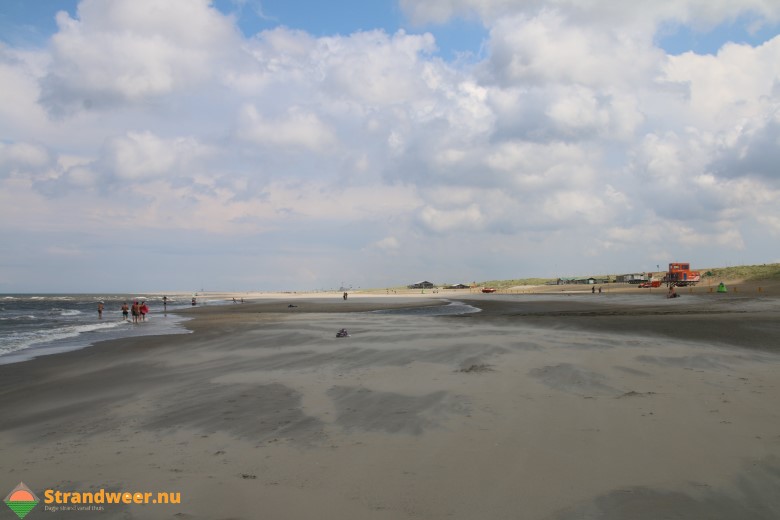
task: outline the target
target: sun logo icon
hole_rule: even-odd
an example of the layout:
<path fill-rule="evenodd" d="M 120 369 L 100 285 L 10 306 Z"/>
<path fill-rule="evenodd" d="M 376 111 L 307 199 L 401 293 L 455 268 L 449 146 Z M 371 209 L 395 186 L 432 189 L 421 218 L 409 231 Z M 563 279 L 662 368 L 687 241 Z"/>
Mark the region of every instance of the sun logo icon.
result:
<path fill-rule="evenodd" d="M 41 500 L 21 481 L 17 487 L 13 489 L 5 499 L 5 502 L 12 511 L 22 520 L 37 504 Z"/>

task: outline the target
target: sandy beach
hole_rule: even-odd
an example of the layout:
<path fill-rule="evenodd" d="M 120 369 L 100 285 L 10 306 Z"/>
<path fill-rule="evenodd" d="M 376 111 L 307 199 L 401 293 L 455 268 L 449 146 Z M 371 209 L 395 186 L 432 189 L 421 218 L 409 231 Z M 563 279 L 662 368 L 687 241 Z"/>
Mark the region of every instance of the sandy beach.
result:
<path fill-rule="evenodd" d="M 481 295 L 472 293 L 383 296 L 281 295 L 244 304 L 213 306 L 182 311 L 191 334 L 134 338 L 101 343 L 82 350 L 0 366 L 0 476 L 8 492 L 22 480 L 42 499 L 44 490 L 77 491 L 180 492 L 180 504 L 108 504 L 99 511 L 57 511 L 55 518 L 300 519 L 435 519 L 646 520 L 662 518 L 732 520 L 780 518 L 780 322 L 780 300 L 774 296 L 694 294 L 668 301 L 661 292 L 606 294 Z M 481 312 L 433 317 L 425 307 L 448 305 L 446 297 L 479 308 Z M 45 518 L 43 501 L 27 518 Z M 334 337 L 342 326 L 351 332 L 348 338 Z"/>

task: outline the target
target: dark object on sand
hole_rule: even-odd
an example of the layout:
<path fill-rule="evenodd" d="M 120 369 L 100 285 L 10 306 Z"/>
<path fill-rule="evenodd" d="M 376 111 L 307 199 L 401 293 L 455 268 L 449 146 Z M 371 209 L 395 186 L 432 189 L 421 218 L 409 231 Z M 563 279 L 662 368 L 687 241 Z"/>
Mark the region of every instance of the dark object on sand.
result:
<path fill-rule="evenodd" d="M 349 335 L 348 331 L 344 328 L 342 328 L 336 333 L 336 337 L 340 338 L 343 337 L 349 337 Z"/>
<path fill-rule="evenodd" d="M 299 306 L 291 304 L 290 304 L 289 303 L 288 308 L 295 308 Z"/>
<path fill-rule="evenodd" d="M 456 372 L 467 373 L 474 373 L 493 372 L 494 370 L 491 365 L 485 364 L 473 364 L 468 367 L 461 368 Z"/>

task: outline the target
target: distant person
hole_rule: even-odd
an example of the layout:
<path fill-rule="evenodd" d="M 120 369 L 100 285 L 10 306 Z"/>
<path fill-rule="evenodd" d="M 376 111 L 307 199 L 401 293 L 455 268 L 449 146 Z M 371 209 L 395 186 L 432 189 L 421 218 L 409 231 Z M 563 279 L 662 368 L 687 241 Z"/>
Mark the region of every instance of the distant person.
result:
<path fill-rule="evenodd" d="M 671 285 L 668 292 L 667 298 L 676 298 L 680 296 L 676 293 L 676 291 L 675 286 L 673 285 Z"/>
<path fill-rule="evenodd" d="M 104 304 L 101 300 L 98 304 L 97 308 L 99 317 L 99 319 L 102 319 L 102 316 L 104 308 Z"/>
<path fill-rule="evenodd" d="M 147 305 L 145 301 L 144 301 L 139 308 L 141 319 L 141 321 L 145 321 L 145 317 L 149 311 L 149 307 Z"/>
<path fill-rule="evenodd" d="M 592 289 L 592 294 L 595 294 L 595 286 L 593 286 Z"/>
<path fill-rule="evenodd" d="M 128 302 L 124 302 L 121 307 L 122 312 L 123 316 L 123 320 L 126 321 L 128 320 L 129 307 L 127 303 Z"/>
<path fill-rule="evenodd" d="M 139 316 L 140 312 L 140 307 L 138 301 L 134 301 L 131 307 L 131 309 L 132 319 L 133 323 L 138 323 Z"/>
<path fill-rule="evenodd" d="M 602 292 L 602 288 L 600 285 L 598 288 L 598 293 L 601 294 Z"/>
<path fill-rule="evenodd" d="M 167 310 L 167 306 L 168 298 L 164 294 L 163 299 L 164 310 Z"/>
<path fill-rule="evenodd" d="M 240 300 L 241 305 L 242 304 L 244 303 L 244 299 L 242 297 Z"/>
<path fill-rule="evenodd" d="M 192 306 L 196 306 L 196 297 L 193 297 L 191 303 Z"/>

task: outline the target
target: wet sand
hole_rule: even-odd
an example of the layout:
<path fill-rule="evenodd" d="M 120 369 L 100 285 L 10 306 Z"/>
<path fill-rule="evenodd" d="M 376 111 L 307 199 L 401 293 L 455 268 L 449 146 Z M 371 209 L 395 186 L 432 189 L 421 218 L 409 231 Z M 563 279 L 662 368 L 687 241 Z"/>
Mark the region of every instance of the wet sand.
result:
<path fill-rule="evenodd" d="M 241 305 L 224 305 L 188 310 L 190 335 L 136 338 L 99 344 L 91 348 L 0 367 L 0 477 L 9 491 L 22 480 L 43 499 L 42 490 L 80 491 L 109 490 L 181 492 L 182 503 L 174 505 L 106 505 L 103 512 L 57 512 L 57 518 L 91 518 L 294 519 L 323 518 L 356 519 L 654 519 L 658 518 L 771 519 L 780 518 L 780 403 L 778 298 L 691 296 L 672 301 L 649 295 L 502 296 L 463 295 L 462 301 L 483 309 L 482 313 L 434 317 L 402 308 L 446 304 L 430 296 L 324 298 L 286 297 Z M 341 326 L 350 330 L 350 338 L 334 337 Z"/>

